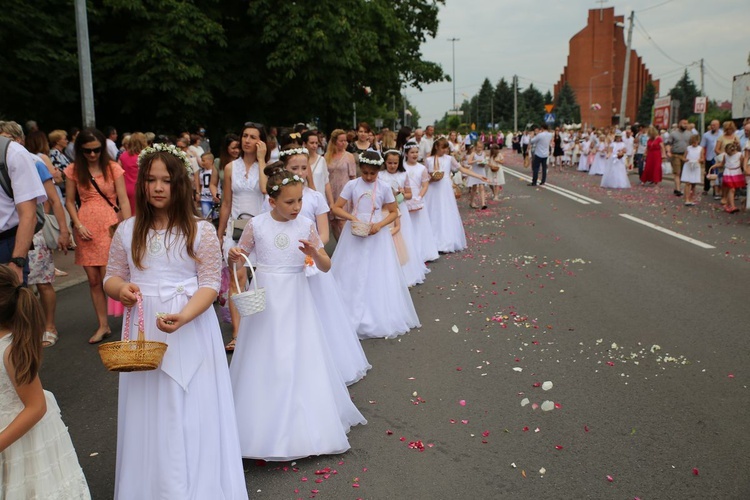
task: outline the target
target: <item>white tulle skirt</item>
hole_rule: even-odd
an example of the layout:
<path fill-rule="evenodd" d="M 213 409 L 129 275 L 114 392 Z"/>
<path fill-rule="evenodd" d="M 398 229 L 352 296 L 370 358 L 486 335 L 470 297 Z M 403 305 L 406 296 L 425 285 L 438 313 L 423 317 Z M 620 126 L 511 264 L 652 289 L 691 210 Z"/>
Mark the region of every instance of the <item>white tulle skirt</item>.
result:
<path fill-rule="evenodd" d="M 594 160 L 589 170 L 589 175 L 603 175 L 608 161 L 607 157 L 596 153 L 594 156 Z"/>
<path fill-rule="evenodd" d="M 342 453 L 350 449 L 347 434 L 352 426 L 367 422 L 354 405 L 331 355 L 315 305 L 308 280 L 302 268 L 297 272 L 273 272 L 260 266 L 256 274 L 258 285 L 266 290 L 266 310 L 241 318 L 236 346 L 230 367 L 242 457 L 275 461 L 285 461 L 310 456 Z"/>
<path fill-rule="evenodd" d="M 586 154 L 581 154 L 578 163 L 577 171 L 584 171 L 584 172 L 589 170 L 588 159 L 588 155 Z"/>
<path fill-rule="evenodd" d="M 348 313 L 353 319 L 359 338 L 393 338 L 421 325 L 413 304 L 403 272 L 398 260 L 391 235 L 388 230 L 381 230 L 376 234 L 363 238 L 351 235 L 351 224 L 348 220 L 343 230 L 332 259 L 332 272 L 337 282 Z"/>
<path fill-rule="evenodd" d="M 402 267 L 407 284 L 410 287 L 424 282 L 426 276 L 430 271 L 424 263 L 419 252 L 417 251 L 416 242 L 416 237 L 413 225 L 405 204 L 399 206 L 400 219 L 400 231 L 405 244 L 408 255 L 408 261 Z"/>
<path fill-rule="evenodd" d="M 408 215 L 411 221 L 414 235 L 414 245 L 417 253 L 423 262 L 430 262 L 439 259 L 439 255 L 434 236 L 432 230 L 428 212 L 425 206 L 422 209 L 408 212 Z"/>
<path fill-rule="evenodd" d="M 88 486 L 67 429 L 60 416 L 60 410 L 52 393 L 44 391 L 47 409 L 45 414 L 37 424 L 0 454 L 0 498 L 4 500 L 87 500 L 91 498 Z M 5 429 L 16 416 L 15 414 L 5 414 L 0 408 L 0 430 Z"/>
<path fill-rule="evenodd" d="M 347 313 L 335 279 L 330 272 L 324 273 L 316 269 L 313 274 L 308 276 L 308 280 L 327 343 L 334 363 L 346 385 L 351 385 L 362 379 L 371 367 L 361 346 L 355 327 Z"/>
<path fill-rule="evenodd" d="M 611 158 L 606 167 L 600 184 L 602 188 L 621 189 L 627 189 L 631 187 L 627 172 L 627 169 L 624 160 L 614 157 Z"/>
<path fill-rule="evenodd" d="M 465 232 L 451 183 L 450 176 L 446 175 L 442 180 L 431 183 L 425 197 L 425 208 L 428 212 L 432 230 L 438 251 L 448 253 L 463 251 L 467 247 Z"/>

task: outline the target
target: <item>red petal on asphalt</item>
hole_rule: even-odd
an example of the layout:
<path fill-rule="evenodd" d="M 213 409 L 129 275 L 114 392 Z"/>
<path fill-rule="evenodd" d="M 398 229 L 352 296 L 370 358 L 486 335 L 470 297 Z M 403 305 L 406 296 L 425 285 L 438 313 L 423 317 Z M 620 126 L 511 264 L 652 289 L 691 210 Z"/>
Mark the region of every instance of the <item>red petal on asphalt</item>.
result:
<path fill-rule="evenodd" d="M 466 401 L 464 400 L 460 400 L 459 403 L 460 406 L 466 406 Z"/>
<path fill-rule="evenodd" d="M 406 441 L 406 438 L 402 436 L 403 437 L 398 438 L 401 439 L 399 440 L 403 442 Z"/>
<path fill-rule="evenodd" d="M 541 386 L 541 383 L 539 382 L 535 382 L 533 385 L 533 387 L 537 388 Z"/>
<path fill-rule="evenodd" d="M 255 465 L 259 467 L 263 467 L 267 465 L 267 462 L 259 459 L 255 461 Z"/>
<path fill-rule="evenodd" d="M 699 474 L 699 470 L 697 468 L 693 468 L 692 471 L 693 475 L 698 476 Z"/>
<path fill-rule="evenodd" d="M 610 361 L 609 361 L 606 363 L 610 366 L 614 366 L 614 362 Z"/>
<path fill-rule="evenodd" d="M 310 491 L 312 492 L 311 493 L 315 494 L 319 493 L 319 490 L 315 489 L 314 489 Z"/>
<path fill-rule="evenodd" d="M 462 422 L 460 423 L 464 424 L 468 424 L 469 422 L 469 421 L 465 419 L 460 421 Z"/>
<path fill-rule="evenodd" d="M 353 483 L 352 486 L 354 488 L 358 488 L 361 486 L 357 483 Z"/>
<path fill-rule="evenodd" d="M 554 405 L 555 408 L 558 409 L 562 408 L 562 405 L 559 403 L 555 402 Z"/>
<path fill-rule="evenodd" d="M 302 477 L 301 480 L 303 482 L 307 482 L 308 480 L 308 478 L 306 477 Z"/>
<path fill-rule="evenodd" d="M 523 432 L 525 432 L 529 431 L 529 427 L 527 426 L 526 426 L 522 428 Z"/>
<path fill-rule="evenodd" d="M 392 435 L 393 433 L 393 431 L 389 430 L 387 430 L 386 433 L 388 435 Z"/>
<path fill-rule="evenodd" d="M 457 367 L 456 370 L 457 371 L 462 371 L 462 368 L 461 367 Z"/>
<path fill-rule="evenodd" d="M 450 419 L 450 423 L 453 424 L 455 424 L 457 421 L 454 419 Z"/>
<path fill-rule="evenodd" d="M 363 472 L 367 472 L 369 470 L 365 467 L 363 467 L 362 470 Z"/>
<path fill-rule="evenodd" d="M 317 479 L 316 478 L 315 483 L 319 484 L 323 482 L 323 479 Z"/>
<path fill-rule="evenodd" d="M 485 431 L 482 433 L 483 437 L 488 437 L 490 433 L 489 431 Z"/>
<path fill-rule="evenodd" d="M 730 374 L 732 373 L 728 374 L 728 378 L 734 378 L 734 374 Z"/>
<path fill-rule="evenodd" d="M 609 482 L 613 482 L 614 480 L 612 476 L 611 475 L 607 475 L 606 478 Z"/>
<path fill-rule="evenodd" d="M 557 450 L 561 450 L 564 448 L 560 445 L 556 445 L 555 447 Z"/>
<path fill-rule="evenodd" d="M 584 425 L 584 430 L 585 432 L 589 432 L 589 429 L 587 425 Z"/>

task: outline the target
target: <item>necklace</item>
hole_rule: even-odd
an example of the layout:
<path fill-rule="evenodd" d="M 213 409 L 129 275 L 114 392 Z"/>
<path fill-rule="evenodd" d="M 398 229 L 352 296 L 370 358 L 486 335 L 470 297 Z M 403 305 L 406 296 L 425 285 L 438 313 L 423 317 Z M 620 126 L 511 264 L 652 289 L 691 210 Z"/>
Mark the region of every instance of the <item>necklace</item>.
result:
<path fill-rule="evenodd" d="M 149 255 L 156 257 L 164 253 L 165 253 L 165 247 L 162 236 L 159 232 L 155 231 L 149 237 L 149 241 L 147 247 Z"/>

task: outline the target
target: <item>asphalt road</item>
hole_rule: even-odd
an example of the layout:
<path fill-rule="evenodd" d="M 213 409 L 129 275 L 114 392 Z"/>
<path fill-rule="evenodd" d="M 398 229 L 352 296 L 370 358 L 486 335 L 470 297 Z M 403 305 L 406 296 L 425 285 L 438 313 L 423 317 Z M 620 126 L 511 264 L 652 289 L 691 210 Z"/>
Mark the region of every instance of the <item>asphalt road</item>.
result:
<path fill-rule="evenodd" d="M 423 327 L 397 339 L 363 342 L 373 368 L 366 378 L 351 388 L 351 396 L 370 423 L 350 431 L 351 450 L 347 454 L 298 460 L 294 465 L 246 463 L 248 488 L 252 499 L 328 498 L 333 499 L 745 499 L 750 498 L 748 358 L 750 250 L 750 214 L 727 215 L 705 197 L 695 209 L 684 207 L 667 186 L 610 193 L 597 186 L 599 179 L 569 171 L 550 174 L 549 183 L 569 190 L 568 197 L 553 188 L 534 188 L 508 173 L 502 199 L 483 212 L 467 209 L 466 194 L 460 202 L 471 247 L 461 254 L 442 256 L 425 283 L 411 291 Z M 44 352 L 43 383 L 58 399 L 95 499 L 112 498 L 115 456 L 117 376 L 104 370 L 95 350 L 85 342 L 96 327 L 85 283 L 59 293 L 58 327 L 62 334 L 60 343 Z M 688 242 L 621 216 L 626 214 L 697 240 Z M 518 159 L 509 154 L 506 164 L 523 175 Z"/>

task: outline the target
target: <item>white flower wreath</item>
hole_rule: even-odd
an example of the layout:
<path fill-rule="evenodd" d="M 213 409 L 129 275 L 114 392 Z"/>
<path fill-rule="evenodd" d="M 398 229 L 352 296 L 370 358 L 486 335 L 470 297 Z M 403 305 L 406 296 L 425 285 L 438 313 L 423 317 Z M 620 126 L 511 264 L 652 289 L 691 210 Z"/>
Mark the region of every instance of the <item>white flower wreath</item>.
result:
<path fill-rule="evenodd" d="M 299 176 L 295 174 L 290 178 L 285 178 L 281 181 L 281 185 L 286 185 L 290 183 L 291 182 L 302 182 L 302 180 Z M 278 191 L 280 189 L 280 185 L 275 185 L 270 189 L 274 192 Z"/>
<path fill-rule="evenodd" d="M 192 176 L 194 172 L 186 153 L 175 146 L 170 144 L 161 143 L 157 143 L 152 146 L 144 148 L 139 155 L 138 160 L 138 164 L 139 168 L 143 168 L 144 159 L 148 155 L 157 152 L 166 152 L 180 159 L 183 163 L 189 176 Z"/>
<path fill-rule="evenodd" d="M 365 164 L 377 166 L 381 166 L 384 162 L 383 157 L 379 157 L 376 161 L 376 159 L 369 159 L 363 155 L 361 153 L 359 156 L 359 160 L 360 164 L 364 163 Z"/>
<path fill-rule="evenodd" d="M 301 154 L 305 155 L 309 155 L 309 152 L 307 148 L 302 147 L 300 148 L 286 149 L 279 152 L 279 157 L 291 156 Z"/>

